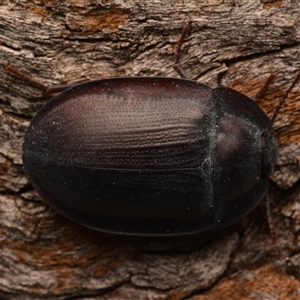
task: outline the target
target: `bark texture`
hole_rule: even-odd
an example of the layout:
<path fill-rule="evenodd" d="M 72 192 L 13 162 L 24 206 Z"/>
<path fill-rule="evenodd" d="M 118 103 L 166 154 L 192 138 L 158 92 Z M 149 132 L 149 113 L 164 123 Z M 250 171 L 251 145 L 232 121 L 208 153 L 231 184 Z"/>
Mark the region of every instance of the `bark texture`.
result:
<path fill-rule="evenodd" d="M 22 138 L 31 118 L 50 98 L 34 87 L 6 72 L 3 67 L 8 63 L 28 72 L 48 85 L 74 82 L 117 76 L 161 76 L 178 77 L 172 68 L 173 47 L 185 21 L 190 20 L 193 28 L 182 49 L 182 64 L 189 77 L 215 87 L 220 84 L 234 88 L 250 96 L 254 96 L 272 71 L 277 76 L 267 94 L 259 103 L 270 117 L 279 100 L 300 70 L 300 5 L 298 0 L 270 0 L 142 1 L 55 0 L 47 1 L 18 1 L 2 0 L 0 6 L 0 228 L 0 299 L 133 299 L 300 299 L 300 181 L 300 83 L 290 94 L 275 123 L 280 145 L 277 170 L 271 180 L 272 212 L 277 233 L 277 245 L 271 244 L 266 223 L 260 211 L 256 210 L 237 224 L 221 231 L 174 238 L 150 238 L 119 236 L 97 232 L 78 226 L 48 208 L 37 195 L 26 179 L 22 166 Z"/>

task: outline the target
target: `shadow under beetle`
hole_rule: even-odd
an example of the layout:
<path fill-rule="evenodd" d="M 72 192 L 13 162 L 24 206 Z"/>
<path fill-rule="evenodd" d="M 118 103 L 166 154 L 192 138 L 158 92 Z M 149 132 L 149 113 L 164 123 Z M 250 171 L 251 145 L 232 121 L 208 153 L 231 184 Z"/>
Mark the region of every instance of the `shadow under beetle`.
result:
<path fill-rule="evenodd" d="M 26 80 L 35 86 L 49 93 L 66 90 L 43 106 L 32 120 L 24 138 L 23 149 L 23 160 L 26 173 L 33 186 L 45 202 L 65 216 L 82 225 L 102 231 L 138 235 L 180 235 L 225 227 L 239 220 L 253 210 L 268 192 L 268 178 L 274 171 L 277 154 L 277 141 L 272 125 L 285 99 L 299 79 L 299 74 L 280 102 L 271 121 L 253 100 L 239 92 L 225 87 L 211 88 L 203 84 L 185 79 L 154 77 L 111 78 L 79 84 L 68 89 L 64 86 L 48 87 L 8 64 L 6 70 Z M 192 27 L 186 23 L 176 45 L 174 53 L 175 69 L 181 77 L 187 77 L 179 63 L 179 55 L 182 43 Z M 261 97 L 275 76 L 271 75 L 267 82 L 256 96 Z"/>

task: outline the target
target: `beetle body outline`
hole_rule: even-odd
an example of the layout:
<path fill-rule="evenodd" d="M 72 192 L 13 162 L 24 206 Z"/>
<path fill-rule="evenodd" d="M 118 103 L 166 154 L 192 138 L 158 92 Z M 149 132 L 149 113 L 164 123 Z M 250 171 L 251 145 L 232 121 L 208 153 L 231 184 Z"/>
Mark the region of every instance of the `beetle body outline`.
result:
<path fill-rule="evenodd" d="M 267 176 L 261 177 L 260 135 L 271 129 L 272 123 L 256 103 L 239 92 L 223 87 L 212 89 L 205 85 L 187 79 L 138 77 L 134 78 L 112 78 L 82 84 L 69 89 L 55 97 L 42 108 L 33 119 L 26 133 L 23 148 L 23 159 L 26 172 L 32 184 L 46 202 L 69 218 L 85 226 L 105 231 L 141 235 L 177 235 L 224 227 L 236 221 L 253 209 L 266 193 L 268 185 Z M 276 140 L 274 136 L 271 145 L 276 149 Z M 258 116 L 255 123 L 251 119 L 254 113 Z M 266 169 L 274 169 L 275 160 L 271 160 L 272 166 Z"/>
<path fill-rule="evenodd" d="M 203 84 L 185 79 L 154 77 L 111 78 L 79 84 L 66 90 L 69 85 L 48 87 L 30 76 L 8 64 L 5 69 L 47 93 L 64 91 L 46 104 L 34 117 L 26 133 L 23 145 L 23 160 L 26 173 L 33 186 L 46 202 L 67 217 L 82 225 L 103 231 L 139 235 L 173 235 L 188 234 L 205 230 L 222 228 L 237 221 L 247 214 L 262 200 L 268 189 L 268 176 L 274 172 L 277 153 L 277 141 L 272 125 L 285 99 L 300 78 L 300 72 L 281 100 L 271 121 L 255 102 L 246 96 L 230 88 L 220 87 L 213 89 Z M 182 43 L 191 28 L 190 24 L 185 24 L 174 50 L 174 68 L 182 78 L 187 78 L 179 62 L 179 55 Z M 258 99 L 262 96 L 275 76 L 272 74 L 257 95 Z M 274 241 L 275 233 L 269 217 L 270 230 Z M 76 113 L 76 122 L 71 122 Z"/>

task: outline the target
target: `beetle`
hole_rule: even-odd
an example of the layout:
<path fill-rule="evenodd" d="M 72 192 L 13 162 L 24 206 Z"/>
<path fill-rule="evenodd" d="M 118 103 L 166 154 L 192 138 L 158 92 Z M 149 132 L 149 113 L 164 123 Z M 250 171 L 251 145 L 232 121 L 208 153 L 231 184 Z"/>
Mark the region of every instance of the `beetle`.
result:
<path fill-rule="evenodd" d="M 287 95 L 299 79 L 299 74 L 281 101 L 271 121 L 255 101 L 237 91 L 226 87 L 211 88 L 201 83 L 187 79 L 178 59 L 182 43 L 191 28 L 191 24 L 185 24 L 174 50 L 174 68 L 182 78 L 146 77 L 110 78 L 83 83 L 72 87 L 49 88 L 8 64 L 5 69 L 28 81 L 47 92 L 64 90 L 41 108 L 32 120 L 24 137 L 23 150 L 23 160 L 25 171 L 32 185 L 46 203 L 66 217 L 82 225 L 102 231 L 123 234 L 164 236 L 186 234 L 225 227 L 238 221 L 254 209 L 267 193 L 269 176 L 274 172 L 277 153 L 277 140 L 272 125 L 277 114 Z M 272 79 L 271 75 L 268 83 L 260 90 L 262 94 Z"/>

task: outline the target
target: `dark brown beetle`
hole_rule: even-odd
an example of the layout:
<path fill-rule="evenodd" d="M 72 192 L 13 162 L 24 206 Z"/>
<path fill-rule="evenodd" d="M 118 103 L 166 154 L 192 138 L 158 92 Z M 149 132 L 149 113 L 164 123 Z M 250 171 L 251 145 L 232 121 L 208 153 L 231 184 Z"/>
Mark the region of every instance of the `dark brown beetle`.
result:
<path fill-rule="evenodd" d="M 277 154 L 277 142 L 272 126 L 272 122 L 257 104 L 246 96 L 230 88 L 220 87 L 213 89 L 203 84 L 185 79 L 150 77 L 104 79 L 81 84 L 68 89 L 52 99 L 34 117 L 26 133 L 23 146 L 23 161 L 28 178 L 40 196 L 52 207 L 67 217 L 82 225 L 102 231 L 142 235 L 172 235 L 185 234 L 224 227 L 239 220 L 253 210 L 266 194 L 268 187 L 268 176 L 274 171 Z M 180 47 L 185 36 L 190 31 L 190 25 L 186 24 L 175 49 L 175 68 L 181 76 L 186 77 L 178 62 Z M 47 91 L 53 91 L 9 65 L 5 68 Z M 274 113 L 273 121 L 287 95 L 299 78 L 299 74 Z M 262 92 L 271 81 L 272 75 Z"/>

